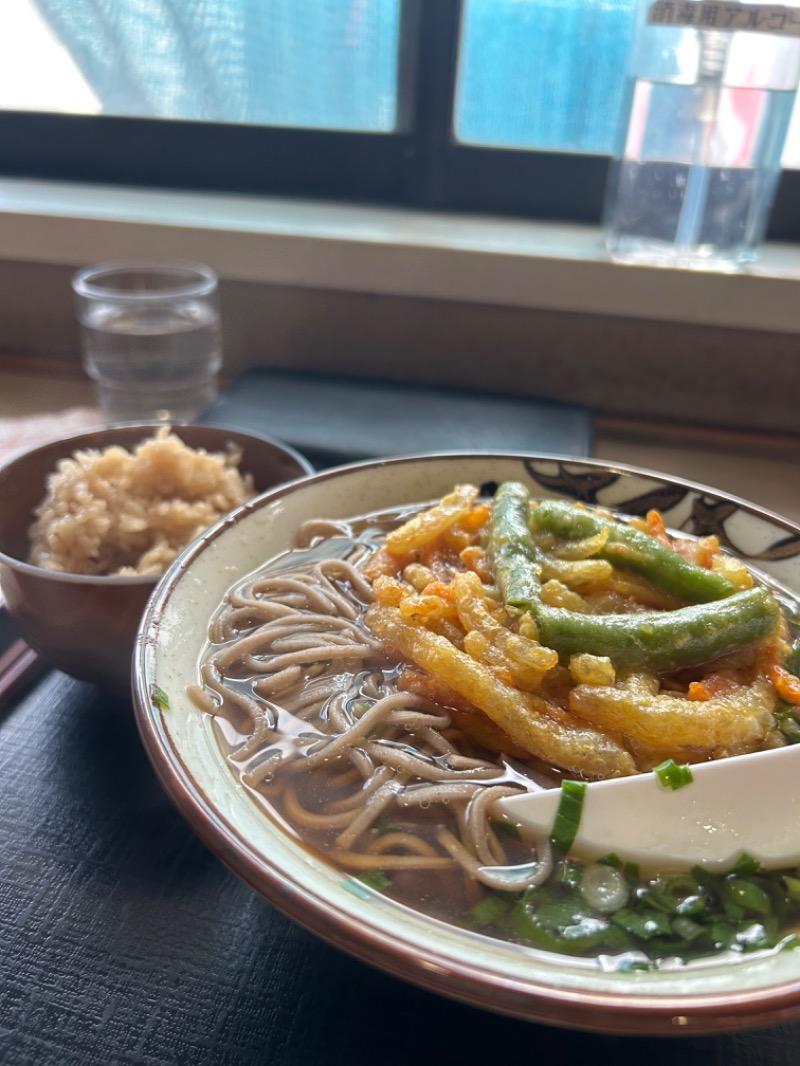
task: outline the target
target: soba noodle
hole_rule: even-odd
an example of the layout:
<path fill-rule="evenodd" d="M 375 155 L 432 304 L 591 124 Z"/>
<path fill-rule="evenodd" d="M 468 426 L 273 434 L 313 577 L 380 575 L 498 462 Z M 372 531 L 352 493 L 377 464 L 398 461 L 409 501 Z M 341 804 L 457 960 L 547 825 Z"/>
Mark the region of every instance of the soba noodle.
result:
<path fill-rule="evenodd" d="M 334 535 L 344 555 L 330 559 L 302 549 L 279 561 L 275 569 L 235 588 L 213 622 L 210 635 L 214 650 L 201 665 L 201 685 L 191 687 L 197 705 L 227 724 L 222 731 L 230 757 L 247 786 L 259 789 L 272 808 L 305 839 L 323 850 L 330 860 L 354 872 L 375 870 L 463 872 L 462 885 L 476 881 L 491 887 L 508 887 L 502 868 L 516 862 L 489 817 L 492 801 L 535 784 L 506 761 L 488 756 L 454 726 L 449 713 L 429 700 L 395 688 L 396 668 L 364 623 L 365 610 L 375 599 L 359 568 L 372 548 L 370 531 L 359 539 L 351 527 L 314 522 L 299 532 L 299 544 Z M 545 842 L 525 878 L 513 882 L 517 888 L 542 882 L 551 870 L 550 848 Z"/>

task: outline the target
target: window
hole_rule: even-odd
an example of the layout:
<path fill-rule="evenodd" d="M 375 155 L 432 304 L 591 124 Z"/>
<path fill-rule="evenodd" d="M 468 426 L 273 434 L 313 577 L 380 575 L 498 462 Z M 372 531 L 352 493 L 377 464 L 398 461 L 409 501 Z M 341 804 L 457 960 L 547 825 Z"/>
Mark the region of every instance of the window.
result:
<path fill-rule="evenodd" d="M 623 95 L 624 66 L 637 0 L 114 0 L 15 0 L 0 6 L 0 174 L 333 198 L 588 222 L 600 219 L 606 172 Z M 774 213 L 772 235 L 800 240 L 800 173 L 785 172 Z M 793 156 L 800 163 L 800 119 Z"/>
<path fill-rule="evenodd" d="M 377 132 L 396 129 L 400 0 L 363 0 L 357 3 L 323 0 L 310 6 L 286 0 L 216 0 L 204 3 L 169 0 L 116 0 L 114 4 L 82 0 L 17 0 L 5 10 L 6 37 L 29 46 L 33 53 L 35 83 L 48 82 L 55 91 L 51 98 L 56 103 L 64 75 L 63 68 L 53 73 L 49 66 L 58 52 L 72 62 L 72 96 L 56 110 L 91 111 L 118 116 Z M 19 96 L 24 107 L 31 82 Z"/>
<path fill-rule="evenodd" d="M 605 0 L 601 3 L 560 3 L 556 0 L 522 3 L 506 0 L 466 0 L 463 10 L 454 124 L 457 140 L 464 144 L 522 149 L 609 154 L 613 148 L 623 95 L 625 63 L 634 21 L 634 0 Z"/>

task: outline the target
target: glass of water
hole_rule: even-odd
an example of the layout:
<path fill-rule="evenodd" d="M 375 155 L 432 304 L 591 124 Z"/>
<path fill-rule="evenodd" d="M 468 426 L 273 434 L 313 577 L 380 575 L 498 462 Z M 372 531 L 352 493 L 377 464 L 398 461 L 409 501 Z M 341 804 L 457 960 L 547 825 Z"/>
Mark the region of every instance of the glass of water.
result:
<path fill-rule="evenodd" d="M 86 268 L 72 278 L 81 335 L 83 366 L 93 381 L 103 416 L 110 422 L 160 419 L 172 422 L 192 421 L 217 395 L 217 377 L 222 361 L 218 281 L 213 269 L 194 263 L 114 262 Z"/>

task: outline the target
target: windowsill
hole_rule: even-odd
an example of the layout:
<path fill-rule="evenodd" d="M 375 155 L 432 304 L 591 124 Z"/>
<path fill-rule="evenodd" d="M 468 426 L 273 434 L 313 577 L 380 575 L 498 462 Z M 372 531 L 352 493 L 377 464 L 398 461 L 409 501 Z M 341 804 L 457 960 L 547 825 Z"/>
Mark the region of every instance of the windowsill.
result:
<path fill-rule="evenodd" d="M 608 261 L 600 228 L 519 220 L 443 215 L 391 208 L 8 179 L 0 179 L 0 260 L 76 267 L 94 261 L 125 257 L 189 258 L 205 261 L 228 280 L 326 290 L 453 301 L 791 334 L 800 332 L 800 247 L 767 244 L 757 265 L 739 274 L 623 266 Z"/>

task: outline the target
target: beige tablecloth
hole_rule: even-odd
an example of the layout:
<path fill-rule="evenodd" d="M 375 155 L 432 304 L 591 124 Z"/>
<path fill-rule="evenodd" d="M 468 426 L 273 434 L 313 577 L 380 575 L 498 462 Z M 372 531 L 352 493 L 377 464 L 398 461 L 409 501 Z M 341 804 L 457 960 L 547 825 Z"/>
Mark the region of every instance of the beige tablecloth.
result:
<path fill-rule="evenodd" d="M 75 407 L 59 412 L 40 415 L 32 415 L 19 418 L 0 418 L 0 462 L 18 452 L 29 449 L 46 442 L 75 434 L 99 424 L 101 420 L 99 412 L 93 407 Z"/>

